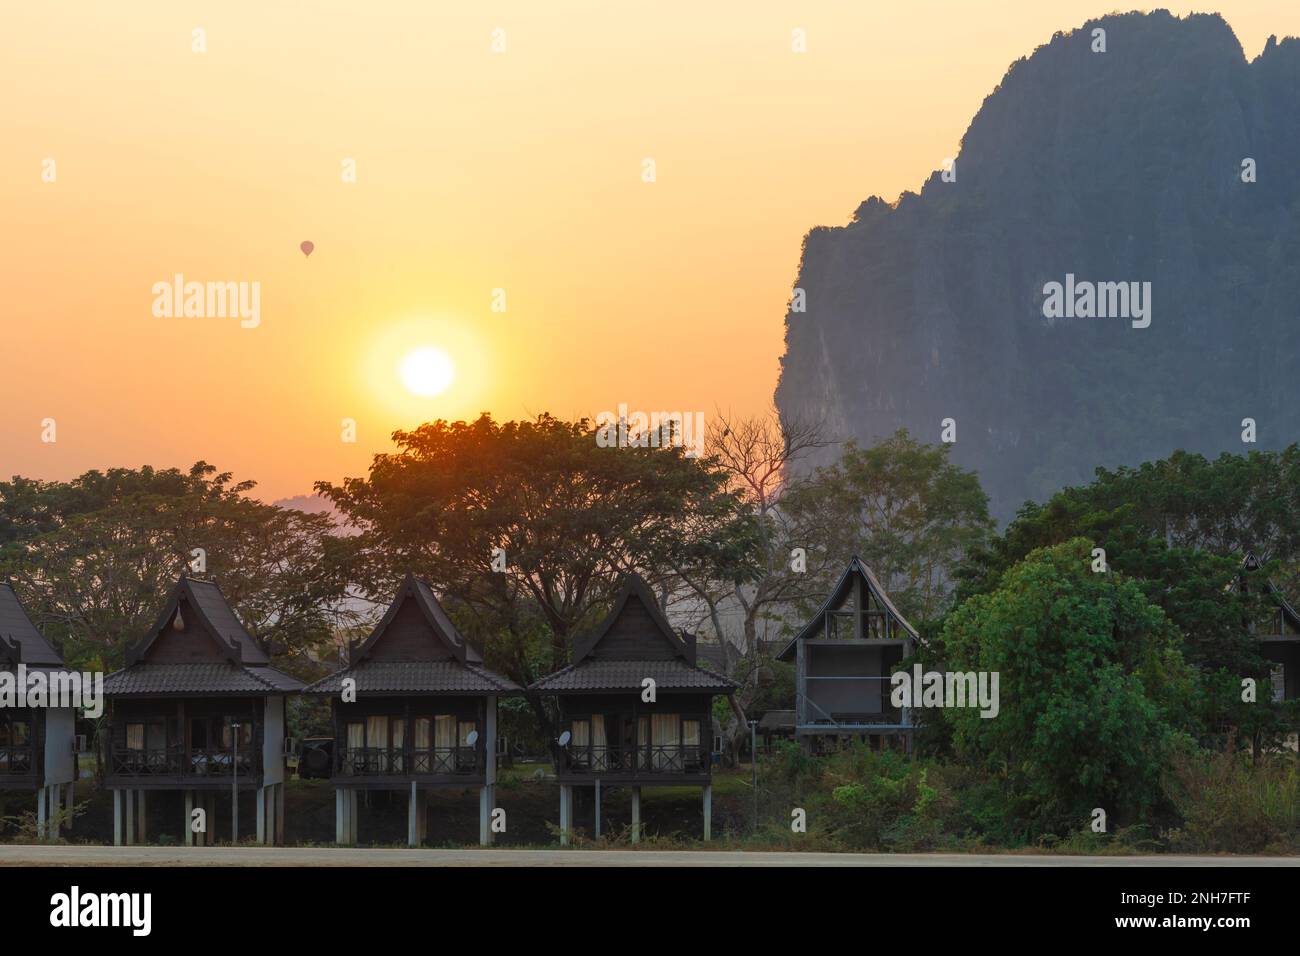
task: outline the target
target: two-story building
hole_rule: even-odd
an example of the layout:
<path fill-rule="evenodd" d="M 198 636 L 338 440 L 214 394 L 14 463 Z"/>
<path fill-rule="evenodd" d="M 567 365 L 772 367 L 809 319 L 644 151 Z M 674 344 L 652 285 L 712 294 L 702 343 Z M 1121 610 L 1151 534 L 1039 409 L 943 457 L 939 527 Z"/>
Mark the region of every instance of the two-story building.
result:
<path fill-rule="evenodd" d="M 835 747 L 846 738 L 866 739 L 878 744 L 897 741 L 910 752 L 914 720 L 908 708 L 894 707 L 891 702 L 891 674 L 901 661 L 913 653 L 918 634 L 902 615 L 870 569 L 855 556 L 817 613 L 777 654 L 777 660 L 795 663 L 796 693 L 794 727 L 795 738 L 809 751 L 820 752 Z"/>
<path fill-rule="evenodd" d="M 695 636 L 675 633 L 642 578 L 629 575 L 606 618 L 593 632 L 575 641 L 571 664 L 533 683 L 528 690 L 558 699 L 559 730 L 555 753 L 560 795 L 561 843 L 567 843 L 573 824 L 575 787 L 591 787 L 594 795 L 594 834 L 601 835 L 601 790 L 614 786 L 631 788 L 632 841 L 639 841 L 642 787 L 695 785 L 702 789 L 704 840 L 711 835 L 712 709 L 714 696 L 733 693 L 737 685 L 729 679 L 697 663 Z"/>
<path fill-rule="evenodd" d="M 305 693 L 330 697 L 334 740 L 331 780 L 336 792 L 336 843 L 358 843 L 358 795 L 367 790 L 396 790 L 408 793 L 408 843 L 414 847 L 424 841 L 427 823 L 427 797 L 430 789 L 477 788 L 480 793 L 480 844 L 492 843 L 491 817 L 495 808 L 497 709 L 499 697 L 520 693 L 521 687 L 484 666 L 482 655 L 459 632 L 427 584 L 408 573 L 379 624 L 360 646 L 349 648 L 348 667 L 308 687 Z"/>
<path fill-rule="evenodd" d="M 146 798 L 163 790 L 184 793 L 184 835 L 187 845 L 215 842 L 217 793 L 232 794 L 232 843 L 238 839 L 238 792 L 255 791 L 256 841 L 275 844 L 284 840 L 285 708 L 287 696 L 301 690 L 303 682 L 270 666 L 270 657 L 239 620 L 216 583 L 182 575 L 172 589 L 155 624 L 140 642 L 128 649 L 125 668 L 106 677 L 105 694 L 110 704 L 109 736 L 105 747 L 106 784 L 114 794 L 114 844 L 146 842 Z M 192 826 L 196 807 L 204 810 L 205 829 L 196 835 Z"/>
<path fill-rule="evenodd" d="M 59 810 L 73 808 L 75 783 L 77 776 L 77 752 L 74 744 L 75 710 L 72 706 L 0 706 L 0 790 L 36 794 L 37 833 L 42 838 L 59 836 Z M 34 625 L 10 584 L 0 582 L 0 673 L 14 683 L 15 694 L 14 703 L 18 703 L 17 684 L 20 675 L 42 672 L 48 686 L 50 677 L 65 672 L 63 657 Z M 24 693 L 21 703 L 28 703 Z M 45 703 L 59 703 L 49 699 Z"/>

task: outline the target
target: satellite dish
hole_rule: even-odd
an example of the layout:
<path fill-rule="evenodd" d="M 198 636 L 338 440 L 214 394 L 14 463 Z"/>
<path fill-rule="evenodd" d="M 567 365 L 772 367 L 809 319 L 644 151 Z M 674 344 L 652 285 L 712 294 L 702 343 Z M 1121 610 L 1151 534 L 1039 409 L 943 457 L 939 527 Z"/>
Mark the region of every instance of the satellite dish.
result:
<path fill-rule="evenodd" d="M 566 730 L 559 736 L 558 742 L 561 747 L 566 746 L 570 743 L 571 737 L 571 733 Z"/>
<path fill-rule="evenodd" d="M 467 736 L 467 744 L 469 747 L 473 747 L 477 744 L 479 737 L 477 730 L 473 730 Z"/>

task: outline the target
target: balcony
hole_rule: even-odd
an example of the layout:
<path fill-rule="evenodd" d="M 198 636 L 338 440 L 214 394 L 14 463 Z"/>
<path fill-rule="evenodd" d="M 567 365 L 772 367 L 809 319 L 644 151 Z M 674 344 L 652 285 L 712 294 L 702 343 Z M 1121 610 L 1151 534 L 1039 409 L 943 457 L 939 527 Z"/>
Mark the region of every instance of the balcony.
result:
<path fill-rule="evenodd" d="M 258 777 L 263 771 L 261 750 L 252 748 L 234 753 L 229 749 L 202 749 L 188 750 L 182 747 L 159 749 L 136 749 L 113 747 L 111 752 L 109 774 L 116 776 L 142 778 L 165 778 L 194 779 L 231 777 L 237 770 L 238 776 Z"/>
<path fill-rule="evenodd" d="M 483 757 L 477 747 L 457 747 L 413 749 L 409 750 L 382 748 L 343 748 L 336 752 L 335 774 L 346 776 L 403 776 L 422 775 L 445 776 L 469 776 L 482 775 L 485 770 Z"/>
<path fill-rule="evenodd" d="M 653 774 L 680 774 L 709 773 L 709 749 L 701 745 L 660 745 L 565 747 L 561 753 L 561 772 L 571 774 L 625 774 L 630 775 Z"/>

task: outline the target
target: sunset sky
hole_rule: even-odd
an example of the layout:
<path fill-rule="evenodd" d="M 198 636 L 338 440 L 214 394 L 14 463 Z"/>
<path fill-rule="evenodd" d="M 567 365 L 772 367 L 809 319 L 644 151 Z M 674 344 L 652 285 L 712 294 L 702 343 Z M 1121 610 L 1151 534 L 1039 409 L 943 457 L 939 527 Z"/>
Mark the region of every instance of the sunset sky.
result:
<path fill-rule="evenodd" d="M 200 458 L 258 483 L 267 500 L 310 492 L 312 481 L 361 474 L 394 429 L 441 417 L 593 416 L 605 409 L 760 412 L 770 401 L 777 374 L 785 307 L 808 228 L 845 223 L 862 199 L 917 188 L 955 149 L 972 116 L 1016 58 L 1117 5 L 1061 0 L 858 2 L 511 2 L 120 2 L 8 4 L 0 16 L 0 238 L 3 332 L 0 366 L 0 474 L 56 479 L 115 465 L 186 466 Z M 245 330 L 237 318 L 155 317 L 153 286 L 180 273 L 189 281 L 260 282 L 261 325 Z M 1270 35 L 1300 35 L 1300 4 L 1292 0 L 1224 0 L 1210 6 L 1166 4 L 1173 12 L 1221 11 L 1253 59 Z M 418 349 L 439 349 L 452 360 L 456 379 L 439 395 L 418 395 L 403 384 L 401 362 Z M 357 421 L 357 442 L 341 441 L 342 419 Z M 807 53 L 791 52 L 794 29 L 807 31 Z M 57 421 L 57 442 L 41 442 L 44 418 Z M 192 52 L 193 29 L 205 30 L 207 53 Z M 343 160 L 356 160 L 356 183 L 342 182 Z M 642 182 L 643 159 L 655 160 L 657 182 Z M 493 289 L 505 289 L 506 312 L 492 311 Z M 43 160 L 55 160 L 56 181 L 42 181 Z M 505 52 L 493 52 L 493 29 L 504 30 Z"/>

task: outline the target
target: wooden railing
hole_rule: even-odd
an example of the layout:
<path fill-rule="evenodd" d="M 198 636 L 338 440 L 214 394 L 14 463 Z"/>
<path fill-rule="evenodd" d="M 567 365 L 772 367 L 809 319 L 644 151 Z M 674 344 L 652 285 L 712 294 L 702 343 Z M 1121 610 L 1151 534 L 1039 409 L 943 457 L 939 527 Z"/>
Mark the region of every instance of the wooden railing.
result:
<path fill-rule="evenodd" d="M 565 772 L 602 774 L 671 773 L 700 773 L 709 770 L 709 750 L 702 745 L 686 745 L 668 744 L 662 745 L 617 746 L 592 746 L 582 747 L 570 745 L 562 750 L 562 765 Z"/>
<path fill-rule="evenodd" d="M 110 766 L 112 774 L 126 776 L 177 776 L 210 777 L 231 776 L 237 767 L 239 775 L 256 775 L 262 773 L 262 757 L 260 748 L 250 747 L 246 749 L 240 748 L 235 756 L 229 748 L 216 748 L 189 750 L 179 747 L 163 749 L 137 749 L 112 747 Z"/>
<path fill-rule="evenodd" d="M 33 754 L 33 748 L 27 744 L 17 746 L 0 746 L 0 774 L 30 774 L 34 771 Z"/>
<path fill-rule="evenodd" d="M 422 774 L 435 775 L 469 775 L 482 773 L 484 768 L 482 756 L 475 747 L 409 749 L 367 748 L 342 748 L 336 752 L 335 771 L 345 776 Z"/>

